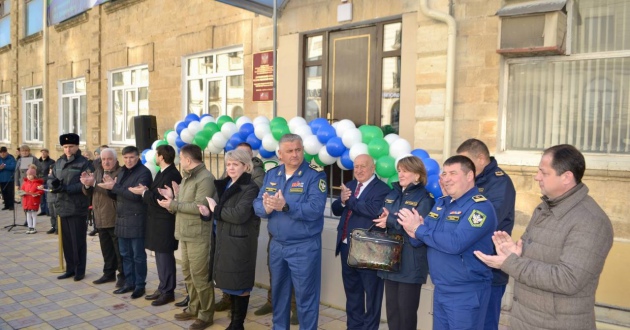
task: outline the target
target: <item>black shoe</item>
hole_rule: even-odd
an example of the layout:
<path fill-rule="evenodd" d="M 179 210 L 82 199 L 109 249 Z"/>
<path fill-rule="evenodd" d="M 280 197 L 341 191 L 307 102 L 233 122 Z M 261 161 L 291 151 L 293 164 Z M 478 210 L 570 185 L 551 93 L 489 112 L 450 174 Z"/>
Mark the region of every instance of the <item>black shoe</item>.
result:
<path fill-rule="evenodd" d="M 8 207 L 4 206 L 6 207 L 4 207 L 0 210 L 7 210 L 10 208 Z"/>
<path fill-rule="evenodd" d="M 135 287 L 123 287 L 119 289 L 118 289 L 112 292 L 115 294 L 123 294 L 134 291 L 135 289 Z"/>
<path fill-rule="evenodd" d="M 73 272 L 67 272 L 57 277 L 57 279 L 62 280 L 62 279 L 66 279 L 74 276 L 76 274 Z"/>
<path fill-rule="evenodd" d="M 160 298 L 161 294 L 162 293 L 158 290 L 156 290 L 153 294 L 147 295 L 145 297 L 146 300 L 155 300 L 159 298 Z"/>
<path fill-rule="evenodd" d="M 189 303 L 190 297 L 187 295 L 185 299 L 181 301 L 174 304 L 177 307 L 187 307 Z"/>
<path fill-rule="evenodd" d="M 95 228 L 90 232 L 89 231 L 88 236 L 96 236 L 97 232 L 98 234 L 98 230 L 99 229 Z"/>
<path fill-rule="evenodd" d="M 49 229 L 46 233 L 48 234 L 52 234 L 56 233 L 56 229 L 54 228 Z"/>
<path fill-rule="evenodd" d="M 85 274 L 80 274 L 82 275 L 75 275 L 74 277 L 74 281 L 81 281 L 83 278 L 84 280 Z"/>
<path fill-rule="evenodd" d="M 118 274 L 117 279 L 115 286 L 116 288 L 120 288 L 124 287 L 125 283 L 125 279 L 124 276 Z"/>
<path fill-rule="evenodd" d="M 136 299 L 142 297 L 144 294 L 145 296 L 145 288 L 136 288 L 131 295 L 131 297 L 132 299 Z"/>
<path fill-rule="evenodd" d="M 161 306 L 169 303 L 174 301 L 174 295 L 170 294 L 162 294 L 155 300 L 150 304 L 153 306 Z"/>
<path fill-rule="evenodd" d="M 46 216 L 49 215 L 45 213 L 45 212 L 41 212 L 36 215 L 38 216 Z"/>
<path fill-rule="evenodd" d="M 103 275 L 102 277 L 92 282 L 94 284 L 101 284 L 105 283 L 117 281 L 115 277 Z"/>

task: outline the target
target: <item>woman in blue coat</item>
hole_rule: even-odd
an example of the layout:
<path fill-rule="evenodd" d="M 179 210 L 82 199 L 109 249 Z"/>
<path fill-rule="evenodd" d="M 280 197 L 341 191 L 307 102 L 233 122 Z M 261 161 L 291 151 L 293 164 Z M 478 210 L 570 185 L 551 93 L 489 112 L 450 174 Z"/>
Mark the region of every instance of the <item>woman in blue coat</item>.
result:
<path fill-rule="evenodd" d="M 387 229 L 389 233 L 400 234 L 405 238 L 402 250 L 401 267 L 398 272 L 379 271 L 378 276 L 384 279 L 386 299 L 386 312 L 389 329 L 405 330 L 417 328 L 417 310 L 419 305 L 421 286 L 426 283 L 428 269 L 426 246 L 414 247 L 409 243 L 409 237 L 397 220 L 397 212 L 403 208 L 410 209 L 415 208 L 421 216 L 425 216 L 429 213 L 435 202 L 433 198 L 425 188 L 427 180 L 426 170 L 421 160 L 413 155 L 399 160 L 397 166 L 399 181 L 392 184 L 392 190 L 384 199 L 383 212 L 379 218 L 374 220 L 375 224 L 379 227 Z"/>

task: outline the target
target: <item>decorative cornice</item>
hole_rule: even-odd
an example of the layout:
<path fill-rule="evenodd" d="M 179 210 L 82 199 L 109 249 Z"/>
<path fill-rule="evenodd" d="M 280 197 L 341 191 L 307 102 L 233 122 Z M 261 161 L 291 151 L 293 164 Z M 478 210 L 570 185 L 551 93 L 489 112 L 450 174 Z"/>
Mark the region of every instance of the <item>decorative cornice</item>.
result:
<path fill-rule="evenodd" d="M 117 0 L 113 1 L 107 2 L 102 5 L 104 9 L 107 14 L 110 14 L 115 12 L 132 6 L 145 1 L 146 0 Z"/>
<path fill-rule="evenodd" d="M 43 38 L 43 31 L 39 31 L 39 32 L 33 34 L 29 36 L 23 38 L 19 41 L 19 45 L 22 46 L 23 46 L 29 43 L 39 40 Z"/>
<path fill-rule="evenodd" d="M 84 13 L 79 14 L 60 23 L 54 26 L 55 31 L 60 32 L 74 27 L 84 23 L 88 21 L 89 17 L 87 12 L 82 12 Z"/>
<path fill-rule="evenodd" d="M 10 51 L 12 48 L 11 44 L 8 44 L 2 47 L 0 47 L 0 54 Z"/>

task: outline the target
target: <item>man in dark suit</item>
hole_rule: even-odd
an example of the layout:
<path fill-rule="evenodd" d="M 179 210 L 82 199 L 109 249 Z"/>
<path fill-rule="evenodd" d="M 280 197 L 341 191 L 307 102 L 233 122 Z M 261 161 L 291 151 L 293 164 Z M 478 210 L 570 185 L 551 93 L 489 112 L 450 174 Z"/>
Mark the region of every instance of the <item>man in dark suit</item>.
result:
<path fill-rule="evenodd" d="M 165 199 L 158 193 L 158 188 L 165 188 L 172 189 L 173 183 L 180 184 L 182 179 L 181 175 L 173 164 L 176 154 L 174 148 L 169 145 L 161 145 L 156 148 L 157 156 L 157 164 L 161 167 L 150 187 L 139 185 L 128 189 L 135 194 L 142 195 L 143 200 L 148 206 L 148 215 L 145 236 L 145 248 L 154 251 L 159 281 L 158 289 L 152 294 L 144 298 L 148 300 L 153 300 L 152 306 L 160 306 L 174 301 L 174 292 L 176 285 L 176 266 L 174 252 L 178 247 L 178 241 L 174 238 L 175 226 L 175 216 L 157 203 L 157 199 Z"/>
<path fill-rule="evenodd" d="M 379 329 L 383 292 L 383 281 L 377 275 L 377 271 L 353 268 L 347 265 L 350 235 L 354 228 L 368 228 L 373 224 L 373 220 L 380 215 L 385 196 L 391 191 L 388 186 L 376 177 L 374 161 L 369 155 L 359 155 L 354 162 L 354 175 L 355 179 L 343 185 L 340 197 L 332 203 L 333 214 L 340 217 L 340 222 L 337 229 L 338 233 L 336 243 L 336 255 L 341 254 L 342 276 L 346 296 L 347 329 Z"/>

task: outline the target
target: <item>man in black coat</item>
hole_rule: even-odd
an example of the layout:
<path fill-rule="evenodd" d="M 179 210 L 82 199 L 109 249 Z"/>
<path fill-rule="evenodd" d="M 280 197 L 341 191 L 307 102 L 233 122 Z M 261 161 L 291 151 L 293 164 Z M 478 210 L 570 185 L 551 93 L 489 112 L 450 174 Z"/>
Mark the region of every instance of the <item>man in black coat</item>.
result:
<path fill-rule="evenodd" d="M 148 300 L 154 300 L 151 304 L 155 306 L 160 306 L 174 301 L 174 292 L 176 285 L 176 265 L 174 252 L 178 247 L 178 241 L 174 238 L 175 226 L 175 215 L 159 205 L 156 201 L 164 199 L 158 192 L 158 188 L 167 187 L 172 190 L 173 183 L 180 184 L 182 179 L 181 175 L 173 164 L 176 154 L 174 148 L 169 145 L 161 145 L 156 148 L 157 156 L 157 164 L 161 167 L 150 187 L 139 185 L 128 189 L 133 193 L 142 196 L 143 202 L 148 205 L 148 215 L 145 236 L 145 248 L 154 251 L 159 281 L 158 289 L 152 294 L 144 298 Z"/>

